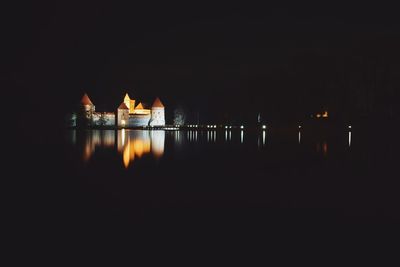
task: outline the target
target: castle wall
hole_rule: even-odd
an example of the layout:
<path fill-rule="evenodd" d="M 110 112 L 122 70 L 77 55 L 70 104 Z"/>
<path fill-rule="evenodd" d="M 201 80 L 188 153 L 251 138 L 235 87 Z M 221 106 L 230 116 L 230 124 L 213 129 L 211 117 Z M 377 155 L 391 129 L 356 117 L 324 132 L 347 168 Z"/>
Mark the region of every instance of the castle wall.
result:
<path fill-rule="evenodd" d="M 105 117 L 106 123 L 103 125 L 110 126 L 115 126 L 115 115 L 114 113 L 110 113 L 108 112 L 104 114 L 104 119 Z"/>
<path fill-rule="evenodd" d="M 151 120 L 151 116 L 150 114 L 142 115 L 136 114 L 132 114 L 134 115 L 129 115 L 129 121 L 128 126 L 131 127 L 137 127 L 148 126 L 149 124 L 150 118 Z"/>
<path fill-rule="evenodd" d="M 92 125 L 95 126 L 114 126 L 115 124 L 115 115 L 114 113 L 106 112 L 94 112 L 92 115 Z"/>

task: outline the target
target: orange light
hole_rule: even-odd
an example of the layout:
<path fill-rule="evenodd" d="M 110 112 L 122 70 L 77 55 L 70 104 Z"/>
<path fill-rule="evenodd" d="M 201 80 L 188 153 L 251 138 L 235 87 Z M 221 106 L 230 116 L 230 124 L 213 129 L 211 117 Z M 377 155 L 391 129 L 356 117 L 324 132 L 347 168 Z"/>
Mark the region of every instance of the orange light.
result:
<path fill-rule="evenodd" d="M 83 156 L 83 159 L 84 161 L 88 161 L 92 155 L 93 151 L 94 151 L 94 147 L 90 144 L 92 143 L 87 142 L 85 145 Z"/>
<path fill-rule="evenodd" d="M 328 116 L 328 111 L 325 111 L 322 115 L 322 117 L 327 118 Z"/>
<path fill-rule="evenodd" d="M 123 162 L 126 169 L 129 166 L 130 160 L 134 160 L 133 159 L 133 158 L 131 159 L 130 156 L 130 148 L 129 144 L 127 144 L 124 149 L 123 152 Z"/>
<path fill-rule="evenodd" d="M 152 133 L 152 137 L 149 133 L 144 132 L 139 134 L 136 132 L 132 132 L 127 136 L 125 136 L 125 131 L 121 129 L 121 135 L 118 136 L 118 150 L 122 155 L 123 163 L 126 169 L 131 165 L 133 161 L 138 159 L 151 152 L 156 156 L 160 157 L 164 151 L 164 135 L 156 135 L 156 133 Z"/>

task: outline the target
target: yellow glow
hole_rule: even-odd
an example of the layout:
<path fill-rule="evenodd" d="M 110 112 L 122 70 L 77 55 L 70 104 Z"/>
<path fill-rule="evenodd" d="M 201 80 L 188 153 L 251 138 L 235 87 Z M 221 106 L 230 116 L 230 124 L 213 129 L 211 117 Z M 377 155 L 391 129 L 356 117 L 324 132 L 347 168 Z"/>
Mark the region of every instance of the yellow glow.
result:
<path fill-rule="evenodd" d="M 118 132 L 117 149 L 122 155 L 123 164 L 125 168 L 129 167 L 135 159 L 138 159 L 142 157 L 147 154 L 152 153 L 154 157 L 159 158 L 164 154 L 165 131 L 127 131 L 123 129 Z"/>
<path fill-rule="evenodd" d="M 123 162 L 126 169 L 129 165 L 131 159 L 130 158 L 130 146 L 128 145 L 126 145 L 123 151 Z M 128 142 L 129 144 L 129 141 Z"/>
<path fill-rule="evenodd" d="M 318 113 L 317 115 L 316 113 L 316 117 L 319 118 L 321 117 L 321 114 Z"/>
<path fill-rule="evenodd" d="M 135 114 L 147 115 L 150 114 L 150 109 L 135 109 L 134 111 L 134 115 Z"/>
<path fill-rule="evenodd" d="M 323 112 L 322 117 L 327 118 L 328 116 L 328 111 L 324 111 L 324 114 Z"/>
<path fill-rule="evenodd" d="M 131 140 L 128 138 L 123 150 L 123 162 L 126 169 L 132 161 L 133 162 L 135 158 L 136 157 L 140 158 L 145 154 L 149 153 L 151 145 L 150 144 L 150 139 L 135 139 Z"/>
<path fill-rule="evenodd" d="M 129 109 L 130 105 L 130 98 L 128 94 L 126 93 L 125 97 L 124 98 L 124 102 L 127 108 L 128 107 Z"/>
<path fill-rule="evenodd" d="M 128 94 L 127 92 L 124 98 L 124 101 L 123 101 L 127 107 L 128 107 L 129 111 L 130 114 L 134 113 L 135 107 L 135 101 L 134 99 L 130 99 L 129 95 Z"/>
<path fill-rule="evenodd" d="M 128 108 L 129 106 L 129 112 L 130 114 L 134 113 L 135 107 L 135 100 L 130 100 L 129 104 Z"/>

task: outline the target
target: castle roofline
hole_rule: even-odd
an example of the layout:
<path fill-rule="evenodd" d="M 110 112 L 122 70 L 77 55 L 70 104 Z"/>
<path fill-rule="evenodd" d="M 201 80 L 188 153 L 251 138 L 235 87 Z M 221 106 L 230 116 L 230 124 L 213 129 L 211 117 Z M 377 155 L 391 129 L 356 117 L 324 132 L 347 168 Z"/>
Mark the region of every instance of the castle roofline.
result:
<path fill-rule="evenodd" d="M 139 104 L 134 108 L 137 109 L 144 109 L 144 108 L 141 102 L 139 102 Z"/>
<path fill-rule="evenodd" d="M 119 109 L 129 109 L 123 101 L 118 108 Z"/>
<path fill-rule="evenodd" d="M 164 106 L 158 96 L 154 101 L 152 107 L 157 107 L 164 108 Z"/>
<path fill-rule="evenodd" d="M 81 100 L 81 104 L 84 105 L 93 105 L 92 101 L 90 99 L 87 94 L 88 93 L 85 93 Z"/>

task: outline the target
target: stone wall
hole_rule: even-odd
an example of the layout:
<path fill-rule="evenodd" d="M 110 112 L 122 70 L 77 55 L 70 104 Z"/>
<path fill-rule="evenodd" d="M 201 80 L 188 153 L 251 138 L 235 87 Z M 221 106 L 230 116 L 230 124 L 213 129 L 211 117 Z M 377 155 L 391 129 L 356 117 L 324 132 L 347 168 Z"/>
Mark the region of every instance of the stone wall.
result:
<path fill-rule="evenodd" d="M 129 120 L 128 127 L 137 127 L 148 126 L 149 124 L 150 118 L 151 120 L 151 115 L 149 114 L 143 115 L 136 114 L 132 115 L 129 115 Z"/>

